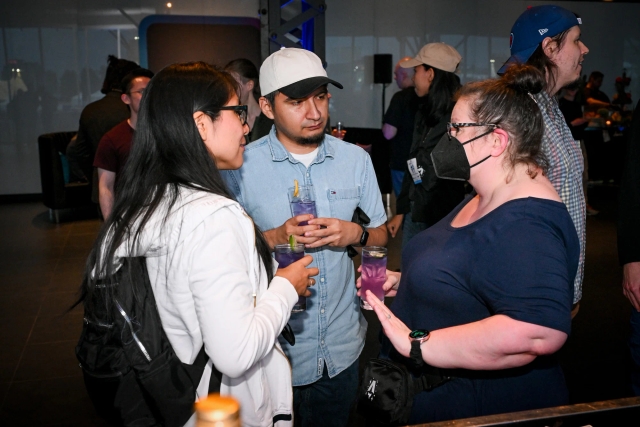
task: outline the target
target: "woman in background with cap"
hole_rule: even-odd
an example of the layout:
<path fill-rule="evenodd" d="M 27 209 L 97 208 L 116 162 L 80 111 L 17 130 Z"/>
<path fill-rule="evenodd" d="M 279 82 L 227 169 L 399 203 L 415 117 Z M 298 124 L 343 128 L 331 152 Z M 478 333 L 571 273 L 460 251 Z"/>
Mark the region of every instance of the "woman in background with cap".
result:
<path fill-rule="evenodd" d="M 403 232 L 402 248 L 417 234 L 437 222 L 452 210 L 464 198 L 464 183 L 460 181 L 447 181 L 436 178 L 430 156 L 431 151 L 446 132 L 446 124 L 450 119 L 454 102 L 453 97 L 461 82 L 455 72 L 462 58 L 455 48 L 444 43 L 431 43 L 422 47 L 417 56 L 413 59 L 402 62 L 400 66 L 404 68 L 414 68 L 415 72 L 413 79 L 417 95 L 422 99 L 416 118 L 412 144 L 404 176 L 402 189 L 396 203 L 396 215 L 389 221 L 388 228 L 393 238 L 402 224 Z"/>
<path fill-rule="evenodd" d="M 582 293 L 582 283 L 584 267 L 586 236 L 586 203 L 582 183 L 582 175 L 584 164 L 579 142 L 574 140 L 559 108 L 556 96 L 561 89 L 579 79 L 581 75 L 583 58 L 589 51 L 580 38 L 582 20 L 576 14 L 561 7 L 553 5 L 529 7 L 515 22 L 511 31 L 511 56 L 497 73 L 502 74 L 511 65 L 517 63 L 530 65 L 542 72 L 545 78 L 545 89 L 534 96 L 543 117 L 545 130 L 542 140 L 542 151 L 549 161 L 547 176 L 567 207 L 580 239 L 580 259 L 574 284 L 573 315 L 577 313 Z"/>
<path fill-rule="evenodd" d="M 420 370 L 436 387 L 416 395 L 408 423 L 412 424 L 558 406 L 568 403 L 568 393 L 561 368 L 553 355 L 561 348 L 570 332 L 573 283 L 579 256 L 578 237 L 566 208 L 544 173 L 546 162 L 540 152 L 540 141 L 544 130 L 542 116 L 531 95 L 540 92 L 544 83 L 543 76 L 532 67 L 519 65 L 506 72 L 504 78 L 467 84 L 460 89 L 448 129 L 431 154 L 436 173 L 444 179 L 467 180 L 475 191 L 442 220 L 414 238 L 402 253 L 402 286 L 399 273 L 387 271 L 387 296 L 398 292 L 392 307 L 386 307 L 368 290 L 365 296 L 379 317 L 387 339 L 383 342 L 382 355 Z"/>

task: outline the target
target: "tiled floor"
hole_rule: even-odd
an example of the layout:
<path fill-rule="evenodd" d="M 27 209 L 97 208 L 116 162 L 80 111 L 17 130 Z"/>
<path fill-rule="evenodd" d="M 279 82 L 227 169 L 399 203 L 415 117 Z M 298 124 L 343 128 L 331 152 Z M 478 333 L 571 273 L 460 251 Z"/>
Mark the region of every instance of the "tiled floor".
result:
<path fill-rule="evenodd" d="M 39 203 L 0 204 L 0 235 L 3 243 L 0 247 L 0 426 L 101 426 L 106 425 L 96 418 L 83 386 L 81 373 L 73 352 L 81 327 L 82 312 L 79 308 L 66 313 L 76 297 L 85 260 L 100 225 L 98 220 L 78 221 L 55 225 L 48 222 L 46 209 Z M 621 277 L 615 245 L 615 188 L 593 188 L 590 203 L 602 212 L 597 216 L 588 218 L 587 230 L 588 236 L 586 274 L 581 310 L 574 322 L 572 335 L 560 355 L 574 403 L 589 402 L 628 396 L 629 360 L 625 343 L 630 306 L 620 292 Z M 370 312 L 366 314 L 370 326 L 362 362 L 376 355 L 379 324 Z M 399 268 L 399 236 L 389 242 L 390 269 Z M 360 425 L 355 416 L 354 425 Z"/>
<path fill-rule="evenodd" d="M 100 225 L 97 220 L 81 221 L 55 225 L 48 222 L 46 210 L 39 202 L 26 204 L 0 205 L 0 233 L 3 243 L 0 247 L 0 358 L 0 426 L 29 426 L 48 425 L 71 426 L 99 426 L 105 424 L 95 417 L 93 409 L 84 390 L 81 373 L 73 352 L 82 324 L 82 309 L 67 311 L 76 298 L 84 262 Z"/>

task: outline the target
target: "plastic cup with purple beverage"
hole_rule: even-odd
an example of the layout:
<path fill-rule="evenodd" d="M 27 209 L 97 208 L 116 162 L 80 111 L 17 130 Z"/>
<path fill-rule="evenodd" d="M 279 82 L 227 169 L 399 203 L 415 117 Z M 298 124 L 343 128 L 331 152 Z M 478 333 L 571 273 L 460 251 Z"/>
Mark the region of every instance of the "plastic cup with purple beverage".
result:
<path fill-rule="evenodd" d="M 275 258 L 279 265 L 278 268 L 284 268 L 304 257 L 304 251 L 305 247 L 304 244 L 280 244 L 275 246 Z M 300 295 L 298 301 L 294 306 L 292 310 L 293 313 L 302 312 L 306 310 L 306 297 Z"/>
<path fill-rule="evenodd" d="M 315 197 L 312 185 L 297 185 L 297 180 L 295 187 L 289 188 L 288 194 L 291 206 L 292 216 L 296 216 L 304 214 L 312 214 L 317 219 L 317 215 Z M 308 225 L 308 221 L 304 221 L 299 223 L 300 226 Z"/>
<path fill-rule="evenodd" d="M 361 276 L 361 308 L 368 310 L 372 310 L 371 306 L 366 300 L 366 290 L 370 290 L 377 298 L 384 302 L 384 294 L 383 285 L 386 280 L 387 248 L 374 246 L 367 246 L 362 249 Z"/>

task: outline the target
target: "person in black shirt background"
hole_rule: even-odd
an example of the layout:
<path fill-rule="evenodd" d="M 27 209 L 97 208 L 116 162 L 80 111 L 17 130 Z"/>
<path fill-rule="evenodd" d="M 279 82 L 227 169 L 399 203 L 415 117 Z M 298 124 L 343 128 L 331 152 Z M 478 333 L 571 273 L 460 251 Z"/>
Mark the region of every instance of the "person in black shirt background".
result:
<path fill-rule="evenodd" d="M 597 215 L 599 212 L 589 205 L 587 195 L 588 171 L 588 160 L 584 140 L 584 135 L 589 119 L 584 117 L 582 103 L 578 99 L 579 91 L 580 87 L 579 82 L 574 82 L 563 89 L 562 96 L 558 101 L 560 109 L 575 140 L 579 141 L 584 161 L 583 180 L 583 188 L 586 204 L 586 210 L 588 215 Z"/>
<path fill-rule="evenodd" d="M 402 68 L 399 64 L 413 58 L 405 57 L 400 60 L 395 67 L 394 76 L 396 83 L 401 90 L 393 95 L 384 117 L 384 124 L 382 130 L 384 137 L 390 141 L 391 158 L 390 165 L 393 190 L 397 198 L 400 194 L 404 172 L 408 158 L 411 145 L 416 113 L 418 109 L 419 98 L 415 91 L 412 79 L 413 75 L 413 69 Z"/>

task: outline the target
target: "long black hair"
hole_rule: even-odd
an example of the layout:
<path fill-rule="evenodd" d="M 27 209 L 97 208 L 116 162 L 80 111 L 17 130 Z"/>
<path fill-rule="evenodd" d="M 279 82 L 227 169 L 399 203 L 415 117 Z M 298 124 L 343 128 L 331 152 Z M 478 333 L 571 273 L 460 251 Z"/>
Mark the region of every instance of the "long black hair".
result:
<path fill-rule="evenodd" d="M 220 107 L 224 106 L 238 91 L 237 83 L 231 75 L 226 72 L 217 70 L 203 61 L 170 65 L 154 76 L 144 91 L 130 155 L 120 176 L 116 189 L 113 210 L 101 230 L 88 259 L 80 300 L 84 301 L 86 310 L 90 312 L 96 298 L 92 298 L 98 286 L 98 279 L 102 279 L 100 289 L 112 289 L 108 282 L 115 270 L 114 255 L 118 247 L 125 243 L 135 247 L 145 226 L 156 211 L 162 208 L 165 220 L 178 198 L 180 187 L 187 187 L 233 199 L 223 180 L 213 157 L 204 144 L 193 118 L 194 113 L 200 111 L 206 114 L 215 122 L 220 113 Z M 268 245 L 254 222 L 256 248 L 266 270 L 269 281 L 273 278 L 273 263 Z M 99 302 L 109 305 L 114 297 L 113 291 Z"/>
<path fill-rule="evenodd" d="M 421 104 L 422 118 L 422 122 L 416 124 L 422 128 L 432 127 L 439 123 L 444 116 L 450 113 L 455 103 L 453 99 L 456 92 L 461 86 L 459 77 L 455 73 L 449 72 L 424 64 L 422 64 L 426 72 L 431 68 L 434 73 L 434 77 L 431 83 L 425 102 Z"/>

